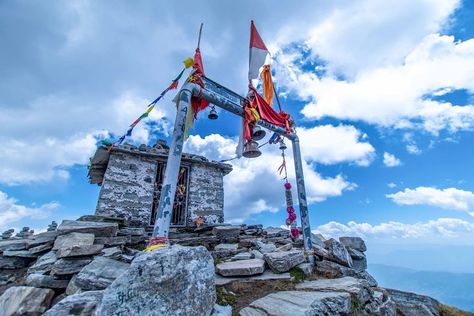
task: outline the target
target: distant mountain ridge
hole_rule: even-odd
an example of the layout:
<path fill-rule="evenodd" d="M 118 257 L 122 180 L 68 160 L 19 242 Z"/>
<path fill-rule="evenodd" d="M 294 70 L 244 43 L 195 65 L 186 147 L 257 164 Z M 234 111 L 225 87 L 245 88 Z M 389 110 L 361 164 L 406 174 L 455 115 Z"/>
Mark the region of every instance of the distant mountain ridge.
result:
<path fill-rule="evenodd" d="M 369 264 L 367 270 L 379 283 L 379 285 L 388 288 L 394 288 L 405 291 L 413 292 L 430 296 L 438 300 L 443 303 L 454 306 L 469 311 L 474 312 L 474 273 L 461 273 L 421 271 L 381 264 Z"/>

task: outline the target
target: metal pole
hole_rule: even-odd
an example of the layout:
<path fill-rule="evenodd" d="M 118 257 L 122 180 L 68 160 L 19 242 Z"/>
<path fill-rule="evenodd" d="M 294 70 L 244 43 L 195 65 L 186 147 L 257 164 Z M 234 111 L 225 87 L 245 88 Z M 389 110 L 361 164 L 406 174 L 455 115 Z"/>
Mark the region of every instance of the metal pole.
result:
<path fill-rule="evenodd" d="M 297 138 L 296 133 L 292 141 L 293 155 L 295 167 L 296 178 L 298 199 L 299 203 L 301 222 L 303 233 L 304 247 L 306 251 L 312 250 L 311 234 L 311 230 L 309 221 L 306 195 L 305 188 L 303 169 L 298 136 Z"/>
<path fill-rule="evenodd" d="M 172 137 L 171 148 L 170 146 L 159 204 L 159 208 L 156 217 L 153 233 L 153 237 L 168 237 L 169 230 L 177 184 L 178 175 L 180 167 L 182 151 L 183 147 L 185 132 L 186 121 L 192 94 L 192 87 L 189 87 L 189 84 L 185 84 L 179 93 L 176 118 Z"/>

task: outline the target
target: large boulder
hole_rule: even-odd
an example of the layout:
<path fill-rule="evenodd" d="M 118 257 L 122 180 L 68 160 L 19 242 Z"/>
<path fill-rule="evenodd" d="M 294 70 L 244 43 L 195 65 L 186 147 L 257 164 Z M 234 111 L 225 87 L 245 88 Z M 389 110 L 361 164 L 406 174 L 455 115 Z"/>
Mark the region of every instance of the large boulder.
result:
<path fill-rule="evenodd" d="M 88 316 L 92 315 L 95 309 L 102 299 L 103 291 L 88 291 L 85 292 L 68 296 L 55 305 L 44 314 L 44 316 L 66 316 L 73 315 L 84 316 Z"/>
<path fill-rule="evenodd" d="M 332 238 L 330 239 L 325 241 L 325 248 L 328 250 L 329 254 L 329 259 L 337 263 L 341 264 L 350 268 L 353 266 L 352 258 L 351 257 L 346 249 L 343 244 Z"/>
<path fill-rule="evenodd" d="M 259 240 L 255 241 L 255 243 L 257 250 L 258 250 L 263 254 L 273 252 L 275 252 L 277 248 L 274 243 L 265 243 Z"/>
<path fill-rule="evenodd" d="M 395 302 L 397 311 L 397 315 L 414 316 L 422 315 L 431 316 L 439 316 L 440 314 L 439 309 L 440 305 L 438 301 L 430 297 L 402 291 L 391 289 L 386 289 L 390 296 L 391 300 Z"/>
<path fill-rule="evenodd" d="M 292 251 L 283 251 L 268 253 L 264 255 L 264 258 L 271 270 L 276 273 L 281 273 L 289 271 L 292 268 L 304 262 L 304 252 L 299 250 L 294 250 Z"/>
<path fill-rule="evenodd" d="M 283 291 L 272 293 L 251 303 L 250 306 L 242 309 L 238 315 L 242 316 L 285 316 L 290 315 L 294 316 L 313 315 L 350 315 L 351 311 L 351 298 L 350 294 L 342 292 L 315 292 L 293 291 Z"/>
<path fill-rule="evenodd" d="M 345 292 L 350 293 L 352 297 L 357 299 L 360 303 L 364 304 L 371 299 L 372 291 L 367 281 L 350 277 L 342 277 L 344 278 L 332 279 L 321 279 L 310 281 L 306 281 L 296 285 L 297 290 L 313 291 L 332 292 Z"/>
<path fill-rule="evenodd" d="M 53 250 L 56 250 L 64 248 L 70 248 L 76 246 L 76 247 L 81 246 L 88 246 L 93 244 L 94 242 L 94 238 L 95 238 L 94 234 L 86 233 L 81 233 L 73 232 L 68 234 L 62 235 L 57 237 L 54 243 Z"/>
<path fill-rule="evenodd" d="M 53 244 L 57 236 L 57 232 L 55 231 L 48 231 L 35 235 L 34 235 L 29 239 L 27 241 L 27 248 L 31 248 L 46 244 Z"/>
<path fill-rule="evenodd" d="M 21 315 L 41 315 L 49 308 L 52 299 L 54 295 L 54 291 L 49 289 L 43 289 L 25 286 L 15 286 L 17 287 L 12 287 L 6 290 L 0 298 L 0 315 L 4 316 Z"/>
<path fill-rule="evenodd" d="M 89 245 L 85 246 L 75 246 L 64 248 L 60 248 L 57 252 L 58 257 L 61 258 L 68 257 L 89 256 L 93 255 L 98 254 L 101 252 L 104 247 L 103 245 Z"/>
<path fill-rule="evenodd" d="M 223 276 L 248 276 L 260 274 L 264 272 L 265 268 L 265 261 L 261 259 L 250 259 L 248 260 L 241 260 L 228 262 L 220 263 L 216 265 L 216 272 Z"/>
<path fill-rule="evenodd" d="M 125 272 L 126 272 L 130 265 L 116 260 L 98 256 L 91 262 L 85 266 L 77 275 L 75 281 L 75 285 L 84 290 L 100 290 L 104 289 L 110 285 L 114 280 Z"/>
<path fill-rule="evenodd" d="M 175 245 L 168 248 L 160 249 L 140 255 L 133 261 L 129 270 L 118 278 L 105 290 L 102 301 L 96 311 L 96 316 L 123 315 L 211 315 L 216 299 L 214 280 L 215 275 L 213 261 L 209 252 L 203 247 L 184 247 Z"/>
<path fill-rule="evenodd" d="M 54 264 L 58 259 L 56 253 L 52 251 L 51 251 L 47 253 L 38 258 L 36 262 L 31 266 L 29 267 L 28 272 L 29 273 L 34 273 L 45 274 L 51 271 L 52 268 Z"/>
<path fill-rule="evenodd" d="M 118 223 L 99 222 L 77 221 L 69 220 L 65 220 L 58 226 L 57 230 L 59 234 L 67 234 L 73 232 L 87 233 L 91 233 L 98 237 L 111 237 L 117 235 L 118 227 Z"/>
<path fill-rule="evenodd" d="M 315 269 L 318 274 L 324 277 L 329 278 L 338 278 L 346 276 L 349 276 L 360 279 L 363 279 L 367 281 L 371 287 L 375 287 L 378 285 L 377 282 L 368 272 L 356 270 L 328 260 L 324 260 L 315 262 Z"/>
<path fill-rule="evenodd" d="M 1 252 L 8 250 L 22 250 L 26 249 L 27 245 L 27 240 L 25 239 L 11 239 L 7 240 L 0 240 L 0 252 Z"/>
<path fill-rule="evenodd" d="M 339 240 L 346 248 L 349 248 L 354 249 L 359 251 L 364 252 L 367 250 L 364 240 L 360 237 L 340 237 Z"/>

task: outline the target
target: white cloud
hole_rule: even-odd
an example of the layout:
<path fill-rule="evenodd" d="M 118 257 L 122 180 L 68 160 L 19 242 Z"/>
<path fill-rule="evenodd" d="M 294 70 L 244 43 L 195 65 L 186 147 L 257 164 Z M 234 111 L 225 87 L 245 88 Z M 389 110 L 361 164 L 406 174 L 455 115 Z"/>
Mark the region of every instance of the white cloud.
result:
<path fill-rule="evenodd" d="M 394 188 L 397 187 L 397 184 L 392 182 L 391 182 L 386 185 L 390 188 Z"/>
<path fill-rule="evenodd" d="M 52 211 L 53 211 L 59 207 L 59 204 L 54 202 L 45 204 L 38 207 L 28 207 L 24 205 L 18 204 L 16 199 L 10 197 L 5 193 L 0 191 L 0 228 L 1 230 L 10 228 L 10 223 L 13 223 L 25 218 L 36 219 L 44 219 L 49 217 Z"/>
<path fill-rule="evenodd" d="M 438 189 L 430 187 L 418 187 L 414 189 L 407 188 L 403 191 L 391 194 L 387 194 L 386 196 L 399 205 L 427 205 L 447 209 L 467 212 L 469 213 L 474 210 L 474 193 L 470 191 L 467 191 L 454 188 Z"/>
<path fill-rule="evenodd" d="M 384 152 L 383 157 L 383 163 L 388 167 L 395 167 L 401 165 L 401 161 L 396 157 L 394 155 L 387 152 Z"/>
<path fill-rule="evenodd" d="M 226 220 L 235 223 L 245 221 L 254 214 L 266 211 L 276 213 L 284 204 L 284 191 L 282 178 L 277 170 L 281 163 L 281 155 L 276 145 L 268 145 L 261 148 L 263 155 L 255 159 L 247 159 L 243 158 L 229 162 L 233 167 L 233 171 L 224 178 Z M 303 166 L 308 204 L 322 201 L 328 198 L 341 195 L 343 191 L 353 189 L 356 185 L 349 182 L 341 175 L 333 177 L 323 177 L 315 171 L 311 164 L 304 161 Z M 209 159 L 221 160 L 233 157 L 237 140 L 229 139 L 217 134 L 213 134 L 203 138 L 198 135 L 191 135 L 185 145 L 184 151 L 200 154 L 205 154 Z M 287 150 L 287 163 L 290 182 L 293 184 L 293 194 L 295 205 L 297 204 L 294 165 L 290 150 Z"/>
<path fill-rule="evenodd" d="M 406 240 L 412 242 L 416 240 L 426 242 L 433 242 L 440 243 L 444 241 L 456 240 L 465 244 L 474 244 L 474 223 L 459 219 L 453 218 L 440 218 L 433 220 L 408 224 L 394 221 L 386 222 L 374 225 L 367 223 L 359 223 L 352 221 L 344 224 L 333 221 L 317 227 L 313 232 L 321 233 L 326 237 L 355 236 L 359 236 L 370 240 L 385 241 L 389 240 L 400 241 Z"/>
<path fill-rule="evenodd" d="M 413 144 L 408 144 L 407 146 L 406 144 L 406 149 L 408 153 L 418 155 L 422 153 L 422 152 L 418 147 L 417 145 Z"/>
<path fill-rule="evenodd" d="M 298 134 L 302 145 L 302 154 L 306 160 L 326 164 L 334 164 L 344 162 L 353 162 L 358 165 L 363 166 L 368 166 L 372 161 L 375 155 L 375 150 L 370 143 L 361 141 L 365 138 L 360 131 L 353 126 L 347 125 L 341 125 L 337 126 L 329 125 L 322 125 L 311 128 L 298 128 Z"/>

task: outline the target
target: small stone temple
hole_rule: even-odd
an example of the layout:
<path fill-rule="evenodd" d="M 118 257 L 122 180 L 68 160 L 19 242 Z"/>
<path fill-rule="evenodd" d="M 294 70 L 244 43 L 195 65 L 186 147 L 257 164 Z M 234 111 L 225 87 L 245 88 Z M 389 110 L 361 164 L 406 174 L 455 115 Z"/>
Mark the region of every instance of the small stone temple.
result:
<path fill-rule="evenodd" d="M 97 184 L 101 187 L 95 214 L 105 216 L 124 218 L 128 221 L 130 226 L 145 227 L 153 225 L 158 207 L 169 147 L 165 141 L 160 140 L 152 147 L 143 144 L 138 147 L 128 144 L 123 145 L 110 149 L 104 146 L 99 147 L 92 158 L 88 174 L 90 183 Z M 196 226 L 196 223 L 207 225 L 216 225 L 224 222 L 224 198 L 223 177 L 229 173 L 232 169 L 231 165 L 210 161 L 205 157 L 191 154 L 183 153 L 179 175 L 177 182 L 177 191 L 175 197 L 171 222 L 171 227 L 181 227 Z"/>

